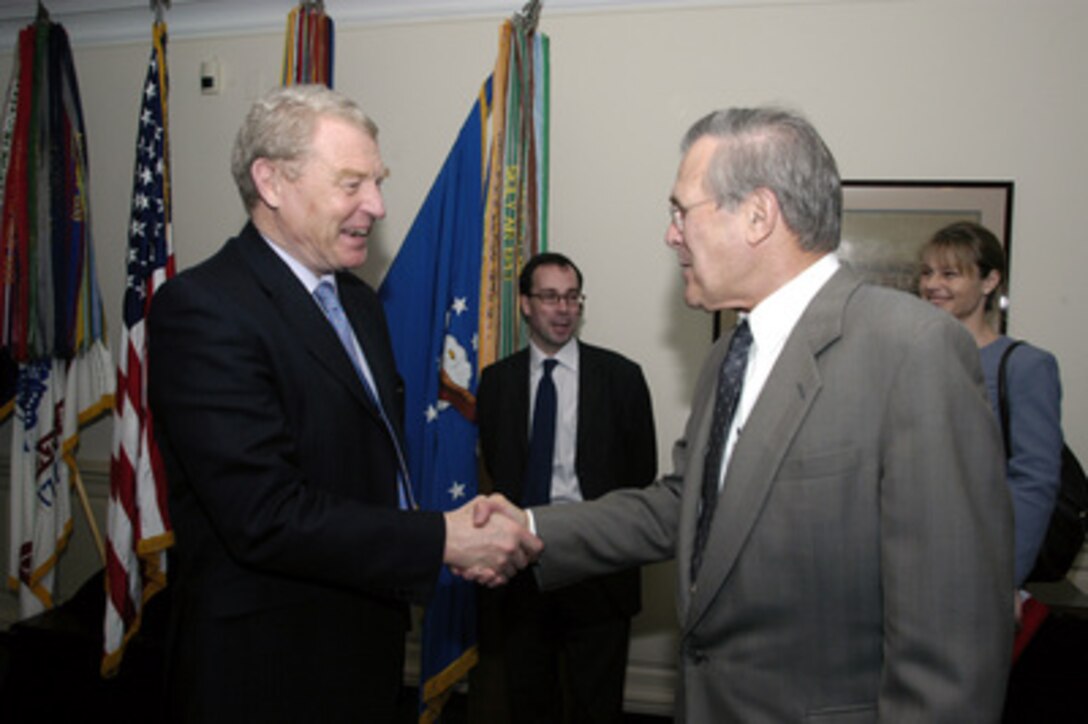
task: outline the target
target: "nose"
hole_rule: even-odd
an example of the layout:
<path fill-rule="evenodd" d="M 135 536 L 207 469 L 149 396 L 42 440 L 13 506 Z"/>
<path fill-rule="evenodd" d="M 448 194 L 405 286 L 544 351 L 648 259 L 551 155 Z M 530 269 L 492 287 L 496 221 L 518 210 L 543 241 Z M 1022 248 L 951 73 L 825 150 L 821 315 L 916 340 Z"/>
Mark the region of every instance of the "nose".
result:
<path fill-rule="evenodd" d="M 672 220 L 670 220 L 666 228 L 664 239 L 666 245 L 669 247 L 674 249 L 683 243 L 683 235 Z"/>
<path fill-rule="evenodd" d="M 363 195 L 360 206 L 368 215 L 375 219 L 381 219 L 385 217 L 386 213 L 386 209 L 384 203 L 384 199 L 381 188 L 378 184 L 370 184 Z"/>

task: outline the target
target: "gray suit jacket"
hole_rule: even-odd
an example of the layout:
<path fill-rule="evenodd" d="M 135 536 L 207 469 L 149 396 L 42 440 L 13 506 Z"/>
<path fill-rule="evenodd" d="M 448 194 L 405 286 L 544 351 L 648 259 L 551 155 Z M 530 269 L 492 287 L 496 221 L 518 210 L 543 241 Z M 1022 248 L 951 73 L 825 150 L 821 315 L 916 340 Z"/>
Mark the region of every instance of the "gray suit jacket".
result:
<path fill-rule="evenodd" d="M 788 339 L 734 449 L 697 584 L 690 582 L 689 568 L 716 374 L 729 339 L 714 346 L 698 382 L 685 435 L 674 445 L 674 472 L 644 490 L 618 491 L 591 503 L 533 511 L 546 548 L 536 573 L 546 587 L 617 567 L 677 557 L 677 605 L 682 637 L 676 719 L 697 722 L 887 721 L 951 722 L 999 720 L 1012 641 L 1012 521 L 998 432 L 983 391 L 977 349 L 963 327 L 949 315 L 903 293 L 860 284 L 850 271 L 842 268 L 817 294 Z"/>

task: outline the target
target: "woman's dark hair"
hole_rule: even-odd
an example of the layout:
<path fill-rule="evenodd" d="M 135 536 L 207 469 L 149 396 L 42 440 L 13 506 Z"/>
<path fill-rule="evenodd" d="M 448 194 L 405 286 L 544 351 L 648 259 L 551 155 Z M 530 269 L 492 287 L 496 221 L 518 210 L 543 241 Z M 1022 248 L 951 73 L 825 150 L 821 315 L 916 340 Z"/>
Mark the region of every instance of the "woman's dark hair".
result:
<path fill-rule="evenodd" d="M 944 227 L 937 231 L 922 248 L 920 252 L 922 259 L 934 252 L 945 259 L 954 262 L 962 271 L 972 267 L 977 269 L 980 279 L 984 279 L 993 271 L 997 271 L 1001 280 L 997 287 L 986 298 L 986 310 L 992 309 L 994 300 L 1000 296 L 998 292 L 1004 287 L 1006 276 L 1006 261 L 1003 247 L 995 235 L 982 225 L 968 221 L 959 221 Z"/>

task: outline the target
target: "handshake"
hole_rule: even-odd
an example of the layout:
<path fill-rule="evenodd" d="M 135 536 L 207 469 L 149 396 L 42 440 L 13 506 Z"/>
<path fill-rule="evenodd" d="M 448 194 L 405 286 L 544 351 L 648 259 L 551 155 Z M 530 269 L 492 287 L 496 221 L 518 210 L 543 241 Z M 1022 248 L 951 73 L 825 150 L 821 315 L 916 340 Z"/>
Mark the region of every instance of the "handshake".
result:
<path fill-rule="evenodd" d="M 445 513 L 446 535 L 443 561 L 457 575 L 490 588 L 506 584 L 517 572 L 536 560 L 543 549 L 543 542 L 528 530 L 529 515 L 498 493 L 488 497 L 479 496 L 460 508 Z"/>

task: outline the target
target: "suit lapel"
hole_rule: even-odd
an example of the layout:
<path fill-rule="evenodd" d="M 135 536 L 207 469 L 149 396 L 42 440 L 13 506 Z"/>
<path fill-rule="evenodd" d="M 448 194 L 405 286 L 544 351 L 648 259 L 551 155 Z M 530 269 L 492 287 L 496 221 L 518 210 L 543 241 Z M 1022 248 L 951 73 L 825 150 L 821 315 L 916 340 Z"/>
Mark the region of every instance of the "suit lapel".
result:
<path fill-rule="evenodd" d="M 514 355 L 511 362 L 509 375 L 504 385 L 510 412 L 506 419 L 516 421 L 518 428 L 516 433 L 517 449 L 511 452 L 517 456 L 514 462 L 516 473 L 516 479 L 513 483 L 512 493 L 515 501 L 520 501 L 522 496 L 523 474 L 528 458 L 530 423 L 529 417 L 530 405 L 530 367 L 529 363 L 530 357 L 529 348 L 525 347 Z"/>
<path fill-rule="evenodd" d="M 398 407 L 396 400 L 397 373 L 391 350 L 387 347 L 386 338 L 381 328 L 385 323 L 380 309 L 364 295 L 357 279 L 344 280 L 351 273 L 343 272 L 338 275 L 338 284 L 344 308 L 356 337 L 366 356 L 368 366 L 377 387 L 376 391 L 387 414 Z"/>
<path fill-rule="evenodd" d="M 333 328 L 299 280 L 260 236 L 255 227 L 250 222 L 238 238 L 238 251 L 252 269 L 254 276 L 267 295 L 279 315 L 292 330 L 296 339 L 314 357 L 316 362 L 342 383 L 373 414 L 378 414 L 363 388 L 354 368 Z"/>
<path fill-rule="evenodd" d="M 699 574 L 698 587 L 691 598 L 685 621 L 687 628 L 695 626 L 708 609 L 733 568 L 772 488 L 786 451 L 790 448 L 822 386 L 818 359 L 825 349 L 841 336 L 843 311 L 850 294 L 859 286 L 856 278 L 847 269 L 840 269 L 813 299 L 788 338 L 734 448 L 707 543 L 708 551 Z M 703 464 L 699 459 L 688 475 L 699 475 L 686 483 L 688 490 L 700 490 Z M 709 409 L 702 420 L 699 447 L 693 448 L 701 454 L 705 452 L 707 431 L 710 425 Z M 694 534 L 693 523 L 686 528 L 688 537 Z M 691 552 L 690 538 L 685 547 Z"/>
<path fill-rule="evenodd" d="M 692 413 L 686 432 L 686 447 L 690 452 L 686 459 L 687 467 L 682 473 L 685 479 L 684 490 L 681 501 L 681 515 L 677 548 L 681 621 L 686 621 L 691 610 L 691 593 L 690 566 L 698 517 L 705 460 L 713 413 L 713 403 L 718 372 L 728 348 L 731 336 L 719 339 L 711 349 L 693 393 Z M 702 564 L 704 573 L 712 556 L 706 556 Z"/>
<path fill-rule="evenodd" d="M 578 341 L 578 415 L 575 456 L 575 469 L 581 487 L 588 482 L 582 478 L 581 454 L 592 454 L 596 446 L 588 437 L 591 426 L 584 423 L 588 416 L 605 408 L 602 399 L 604 392 L 598 360 L 592 349 Z M 582 489 L 583 497 L 587 499 L 596 497 L 596 491 L 591 492 Z"/>

